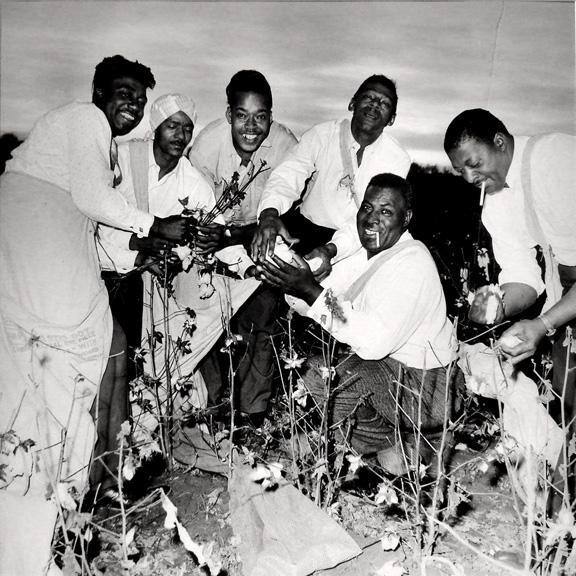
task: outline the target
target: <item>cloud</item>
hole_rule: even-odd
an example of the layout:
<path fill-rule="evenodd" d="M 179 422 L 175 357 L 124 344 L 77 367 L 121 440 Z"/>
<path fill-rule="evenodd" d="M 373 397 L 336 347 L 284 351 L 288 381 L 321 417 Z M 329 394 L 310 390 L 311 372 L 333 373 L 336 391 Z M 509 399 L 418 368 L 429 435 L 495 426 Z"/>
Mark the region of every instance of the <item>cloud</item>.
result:
<path fill-rule="evenodd" d="M 315 123 L 347 115 L 347 105 L 358 84 L 372 73 L 383 73 L 397 80 L 399 96 L 398 119 L 389 132 L 420 155 L 439 158 L 444 128 L 462 109 L 479 106 L 491 109 L 514 130 L 524 133 L 557 130 L 574 132 L 574 11 L 571 3 L 399 2 L 28 2 L 2 4 L 1 99 L 0 121 L 3 131 L 27 132 L 40 115 L 73 99 L 89 99 L 93 68 L 104 56 L 119 53 L 150 65 L 158 82 L 149 99 L 167 92 L 186 92 L 197 100 L 201 125 L 225 113 L 225 87 L 233 73 L 242 68 L 258 68 L 269 78 L 274 94 L 274 117 L 299 134 Z"/>

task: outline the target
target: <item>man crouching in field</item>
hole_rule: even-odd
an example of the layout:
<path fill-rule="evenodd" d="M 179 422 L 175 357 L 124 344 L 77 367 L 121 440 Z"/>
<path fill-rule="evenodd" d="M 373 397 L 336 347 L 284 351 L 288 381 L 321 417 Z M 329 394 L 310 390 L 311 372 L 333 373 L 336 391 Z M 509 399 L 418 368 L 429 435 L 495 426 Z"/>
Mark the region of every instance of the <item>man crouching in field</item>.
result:
<path fill-rule="evenodd" d="M 401 474 L 407 470 L 402 448 L 396 442 L 395 427 L 399 426 L 403 442 L 410 447 L 414 425 L 420 424 L 423 434 L 441 428 L 446 408 L 446 399 L 453 395 L 446 385 L 455 386 L 456 368 L 451 368 L 456 343 L 453 326 L 446 316 L 446 305 L 436 266 L 426 247 L 411 237 L 408 228 L 412 215 L 410 187 L 406 180 L 393 174 L 378 174 L 370 180 L 356 218 L 358 236 L 362 247 L 351 256 L 337 263 L 322 284 L 318 283 L 305 260 L 294 254 L 291 264 L 273 255 L 269 261 L 258 264 L 257 276 L 288 294 L 287 300 L 296 311 L 314 320 L 340 342 L 349 345 L 350 353 L 338 363 L 332 387 L 330 421 L 344 424 L 352 413 L 355 419 L 348 438 L 353 448 L 362 454 L 376 453 L 381 466 L 390 473 Z M 321 376 L 327 372 L 313 366 L 304 382 L 318 400 L 324 393 L 325 387 Z"/>

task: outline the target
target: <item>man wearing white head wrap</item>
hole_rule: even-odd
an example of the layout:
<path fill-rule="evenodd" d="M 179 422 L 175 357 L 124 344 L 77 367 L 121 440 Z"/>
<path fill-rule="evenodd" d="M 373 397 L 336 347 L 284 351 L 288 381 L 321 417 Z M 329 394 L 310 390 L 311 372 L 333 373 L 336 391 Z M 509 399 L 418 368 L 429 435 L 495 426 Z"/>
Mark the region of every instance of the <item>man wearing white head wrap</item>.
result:
<path fill-rule="evenodd" d="M 166 94 L 155 100 L 150 111 L 150 122 L 152 130 L 155 131 L 166 119 L 180 111 L 185 113 L 191 121 L 194 126 L 197 120 L 197 112 L 195 103 L 192 99 L 185 95 L 179 94 Z"/>
<path fill-rule="evenodd" d="M 131 204 L 146 207 L 153 215 L 164 216 L 181 214 L 184 200 L 188 209 L 200 208 L 209 211 L 215 204 L 214 192 L 202 175 L 183 154 L 191 140 L 197 115 L 193 100 L 181 94 L 169 94 L 160 97 L 151 105 L 150 123 L 154 133 L 154 140 L 134 140 L 120 144 L 118 148 L 118 160 L 123 177 L 119 190 Z M 99 232 L 99 252 L 104 275 L 109 291 L 112 311 L 126 333 L 129 349 L 140 347 L 142 323 L 151 331 L 148 325 L 152 279 L 147 273 L 144 279 L 146 289 L 143 294 L 140 275 L 123 278 L 124 274 L 171 249 L 176 245 L 166 242 L 149 241 L 113 228 L 101 226 Z M 248 284 L 238 281 L 242 285 L 239 291 L 225 285 L 221 276 L 213 280 L 217 293 L 207 300 L 199 300 L 198 272 L 193 268 L 187 273 L 179 273 L 173 283 L 175 296 L 169 299 L 170 333 L 172 341 L 190 339 L 191 352 L 178 367 L 179 376 L 191 375 L 197 363 L 222 332 L 220 301 L 226 301 L 226 294 L 231 293 L 235 310 L 259 284 L 253 278 Z M 219 251 L 216 256 L 233 271 L 242 277 L 253 264 L 243 247 L 235 246 Z M 182 331 L 188 316 L 180 312 L 188 308 L 196 311 L 196 328 L 193 337 Z M 155 298 L 153 316 L 158 324 L 156 329 L 164 333 L 163 317 L 164 312 L 159 298 Z M 196 245 L 201 249 L 206 248 L 200 238 Z M 159 356 L 155 362 L 160 363 L 165 360 Z M 225 224 L 221 216 L 215 221 Z M 131 285 L 133 278 L 137 280 L 136 286 Z M 146 304 L 143 317 L 143 297 Z M 214 252 L 215 248 L 208 249 L 204 252 Z M 132 366 L 132 376 L 137 372 Z"/>

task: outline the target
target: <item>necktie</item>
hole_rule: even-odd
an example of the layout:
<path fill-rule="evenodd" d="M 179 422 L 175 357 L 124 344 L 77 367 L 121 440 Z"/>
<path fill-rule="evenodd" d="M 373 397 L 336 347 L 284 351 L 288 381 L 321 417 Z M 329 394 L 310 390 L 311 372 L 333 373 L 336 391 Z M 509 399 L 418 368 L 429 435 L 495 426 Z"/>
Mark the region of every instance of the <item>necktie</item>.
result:
<path fill-rule="evenodd" d="M 110 169 L 114 172 L 113 187 L 117 187 L 121 183 L 122 179 L 122 173 L 118 161 L 118 147 L 116 141 L 112 138 L 110 149 Z"/>

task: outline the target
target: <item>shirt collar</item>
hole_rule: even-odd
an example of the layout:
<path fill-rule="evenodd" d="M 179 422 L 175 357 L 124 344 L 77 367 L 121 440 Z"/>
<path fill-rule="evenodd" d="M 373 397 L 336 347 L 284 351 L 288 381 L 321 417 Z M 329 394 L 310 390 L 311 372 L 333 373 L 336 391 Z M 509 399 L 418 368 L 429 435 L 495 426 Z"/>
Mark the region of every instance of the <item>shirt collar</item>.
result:
<path fill-rule="evenodd" d="M 521 167 L 523 154 L 528 138 L 522 136 L 514 137 L 514 148 L 512 160 L 506 176 L 506 183 L 508 187 L 512 188 L 519 185 L 521 178 Z"/>
<path fill-rule="evenodd" d="M 360 149 L 360 145 L 355 139 L 352 133 L 351 128 L 351 121 L 349 121 L 348 126 L 350 149 L 355 153 Z M 373 148 L 382 138 L 384 133 L 384 128 L 377 139 L 369 145 L 364 148 L 365 151 Z"/>

